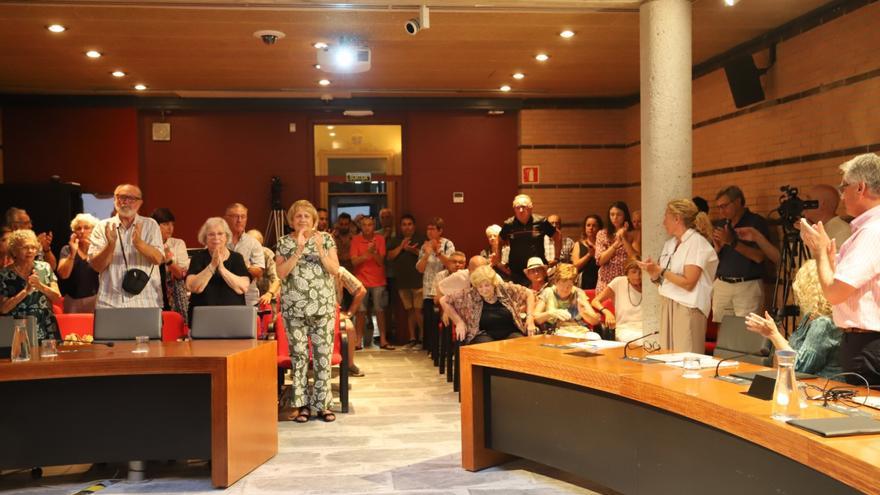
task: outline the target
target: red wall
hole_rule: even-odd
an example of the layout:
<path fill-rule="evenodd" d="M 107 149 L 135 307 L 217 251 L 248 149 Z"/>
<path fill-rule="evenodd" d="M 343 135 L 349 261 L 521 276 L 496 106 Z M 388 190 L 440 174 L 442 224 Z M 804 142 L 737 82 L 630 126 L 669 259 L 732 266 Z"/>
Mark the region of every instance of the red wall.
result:
<path fill-rule="evenodd" d="M 26 183 L 47 182 L 52 175 L 59 175 L 64 182 L 79 182 L 86 192 L 111 193 L 117 184 L 138 181 L 137 111 L 132 108 L 98 108 L 8 107 L 3 109 L 4 177 L 6 183 Z"/>

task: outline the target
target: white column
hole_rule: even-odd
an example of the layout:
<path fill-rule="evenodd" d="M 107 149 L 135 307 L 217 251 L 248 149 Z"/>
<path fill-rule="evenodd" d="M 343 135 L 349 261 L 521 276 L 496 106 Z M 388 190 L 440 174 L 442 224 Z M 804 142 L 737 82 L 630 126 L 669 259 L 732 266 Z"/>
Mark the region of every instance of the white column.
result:
<path fill-rule="evenodd" d="M 667 235 L 661 224 L 667 202 L 675 198 L 692 197 L 692 11 L 690 0 L 645 0 L 640 7 L 640 116 L 641 166 L 642 258 L 652 257 L 656 261 Z M 643 314 L 645 333 L 659 329 L 660 300 L 656 288 L 644 275 Z"/>

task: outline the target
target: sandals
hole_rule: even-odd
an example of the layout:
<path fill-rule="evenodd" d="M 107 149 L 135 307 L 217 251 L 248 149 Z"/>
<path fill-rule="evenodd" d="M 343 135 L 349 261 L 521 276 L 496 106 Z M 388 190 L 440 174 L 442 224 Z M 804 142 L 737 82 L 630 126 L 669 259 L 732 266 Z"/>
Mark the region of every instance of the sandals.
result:
<path fill-rule="evenodd" d="M 328 410 L 325 410 L 318 413 L 318 417 L 323 420 L 323 421 L 328 423 L 336 420 L 336 416 L 332 411 Z"/>
<path fill-rule="evenodd" d="M 381 346 L 380 345 L 380 349 L 387 350 L 395 350 L 395 347 L 390 344 L 386 344 Z"/>
<path fill-rule="evenodd" d="M 311 416 L 311 409 L 307 406 L 303 406 L 296 411 L 296 415 L 292 419 L 293 421 L 299 423 L 306 423 L 310 420 Z"/>

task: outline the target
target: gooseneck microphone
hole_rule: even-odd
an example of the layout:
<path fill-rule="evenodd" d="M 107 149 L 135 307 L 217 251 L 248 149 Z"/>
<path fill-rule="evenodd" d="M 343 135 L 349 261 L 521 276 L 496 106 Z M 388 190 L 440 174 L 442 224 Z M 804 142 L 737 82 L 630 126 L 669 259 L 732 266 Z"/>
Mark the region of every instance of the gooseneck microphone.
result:
<path fill-rule="evenodd" d="M 628 356 L 628 351 L 630 344 L 646 338 L 660 333 L 658 330 L 651 333 L 640 336 L 627 342 L 624 347 L 624 354 L 622 358 L 623 359 L 636 361 L 643 362 L 645 358 L 634 358 Z"/>
<path fill-rule="evenodd" d="M 739 384 L 744 384 L 750 381 L 741 378 L 730 376 L 720 376 L 719 371 L 722 364 L 727 361 L 732 359 L 750 355 L 752 353 L 746 352 L 735 354 L 725 357 L 718 362 L 715 369 L 715 373 L 713 378 L 732 383 Z"/>

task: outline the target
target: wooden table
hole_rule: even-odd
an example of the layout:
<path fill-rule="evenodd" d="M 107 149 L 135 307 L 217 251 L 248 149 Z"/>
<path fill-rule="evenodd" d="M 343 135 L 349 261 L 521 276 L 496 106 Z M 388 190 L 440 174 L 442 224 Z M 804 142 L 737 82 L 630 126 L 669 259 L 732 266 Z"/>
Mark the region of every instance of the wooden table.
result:
<path fill-rule="evenodd" d="M 219 488 L 229 486 L 276 454 L 278 442 L 276 396 L 276 343 L 272 341 L 238 340 L 205 340 L 185 342 L 151 342 L 148 354 L 133 354 L 134 343 L 118 343 L 113 347 L 93 345 L 60 348 L 58 357 L 41 359 L 36 349 L 30 362 L 12 363 L 7 360 L 0 362 L 0 437 L 4 446 L 0 451 L 0 468 L 29 468 L 35 466 L 98 462 L 118 462 L 161 459 L 211 459 L 212 483 Z"/>
<path fill-rule="evenodd" d="M 541 344 L 566 344 L 573 340 L 554 336 L 539 336 L 461 347 L 462 464 L 471 472 L 501 463 L 515 456 L 531 459 L 587 478 L 622 493 L 732 493 L 864 493 L 880 494 L 880 435 L 826 439 L 770 418 L 772 404 L 743 394 L 747 387 L 712 378 L 715 369 L 702 371 L 703 379 L 682 379 L 681 369 L 661 364 L 645 364 L 621 359 L 622 349 L 599 351 L 602 355 L 588 358 Z M 803 418 L 841 416 L 833 411 L 813 405 L 803 410 Z M 722 368 L 722 373 L 765 369 L 756 365 L 741 364 L 736 368 Z"/>

